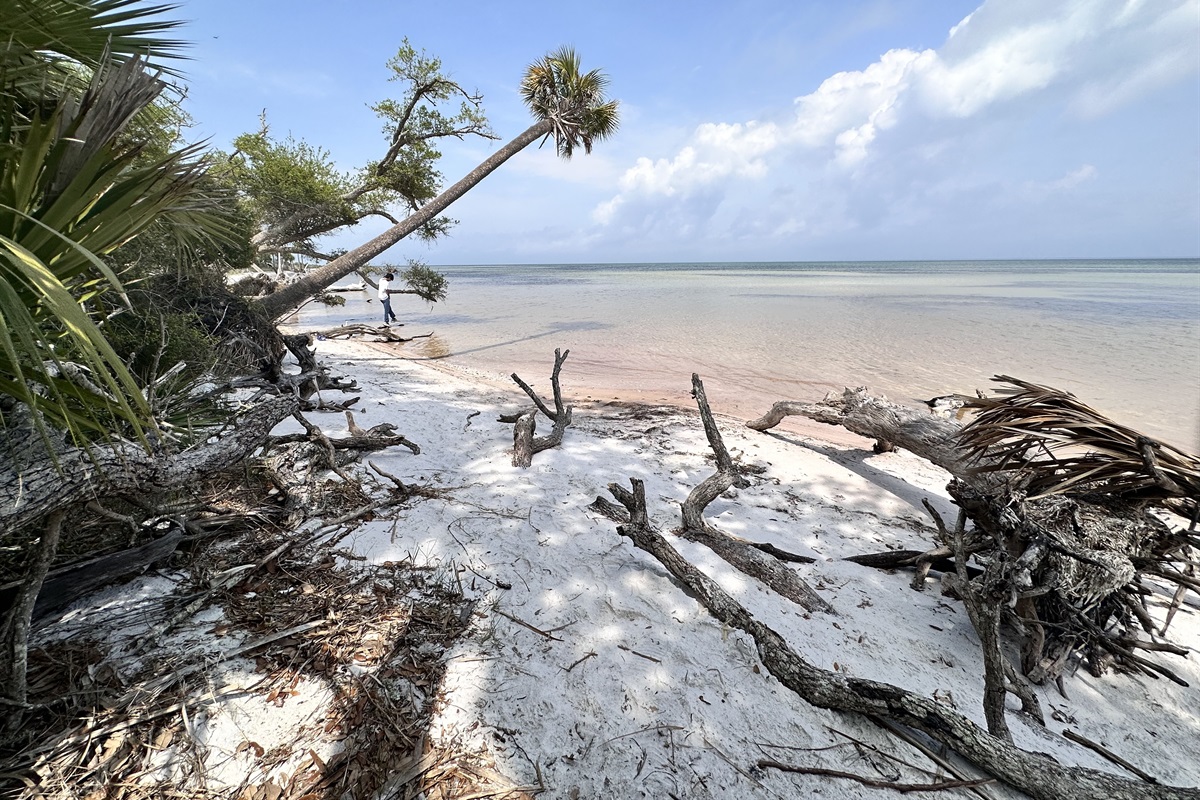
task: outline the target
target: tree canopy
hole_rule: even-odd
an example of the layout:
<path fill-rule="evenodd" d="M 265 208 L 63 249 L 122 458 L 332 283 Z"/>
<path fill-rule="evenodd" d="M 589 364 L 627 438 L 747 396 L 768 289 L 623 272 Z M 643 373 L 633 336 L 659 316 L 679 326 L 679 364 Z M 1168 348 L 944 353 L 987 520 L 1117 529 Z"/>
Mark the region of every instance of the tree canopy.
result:
<path fill-rule="evenodd" d="M 338 169 L 327 150 L 291 136 L 283 138 L 272 136 L 265 113 L 258 131 L 239 136 L 223 168 L 258 225 L 252 241 L 258 255 L 295 254 L 315 260 L 331 260 L 335 255 L 320 251 L 319 238 L 375 215 L 394 224 L 438 195 L 443 177 L 436 165 L 441 156 L 439 139 L 476 137 L 495 139 L 482 110 L 482 99 L 445 75 L 441 60 L 413 47 L 406 38 L 387 64 L 391 80 L 403 86 L 400 98 L 383 100 L 370 107 L 383 122 L 380 156 L 349 172 Z M 428 220 L 416 233 L 430 240 L 447 232 L 454 222 L 444 216 Z"/>
<path fill-rule="evenodd" d="M 458 181 L 427 202 L 414 199 L 410 204 L 411 213 L 371 240 L 340 256 L 279 291 L 258 301 L 269 317 L 276 318 L 363 266 L 395 244 L 411 235 L 437 235 L 446 222 L 439 214 L 510 158 L 537 140 L 553 138 L 559 155 L 569 159 L 579 146 L 589 154 L 594 143 L 613 136 L 619 124 L 618 101 L 607 99 L 608 78 L 598 70 L 583 72 L 581 60 L 572 48 L 563 47 L 541 58 L 528 67 L 521 86 L 521 94 L 535 119 L 532 125 L 489 157 Z M 439 137 L 431 136 L 420 140 L 422 146 Z M 468 133 L 450 133 L 460 138 Z"/>

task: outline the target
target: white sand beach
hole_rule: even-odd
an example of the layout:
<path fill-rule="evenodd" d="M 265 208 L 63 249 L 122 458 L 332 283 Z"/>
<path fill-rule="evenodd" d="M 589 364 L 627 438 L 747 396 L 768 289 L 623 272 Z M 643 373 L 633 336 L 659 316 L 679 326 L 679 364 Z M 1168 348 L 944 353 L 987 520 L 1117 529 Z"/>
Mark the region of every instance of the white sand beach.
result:
<path fill-rule="evenodd" d="M 320 341 L 316 353 L 334 373 L 357 377 L 361 392 L 355 419 L 363 427 L 389 422 L 421 448 L 420 456 L 396 447 L 364 458 L 405 483 L 443 489 L 439 497 L 420 498 L 354 528 L 335 551 L 342 569 L 411 561 L 473 598 L 467 631 L 448 652 L 443 686 L 408 686 L 416 704 L 433 704 L 424 747 L 438 758 L 415 759 L 387 796 L 419 797 L 420 773 L 451 758 L 476 767 L 477 797 L 620 798 L 758 798 L 891 796 L 892 792 L 836 778 L 794 775 L 757 766 L 762 759 L 851 772 L 879 781 L 931 782 L 948 776 L 944 770 L 867 719 L 813 709 L 765 671 L 748 636 L 722 626 L 660 566 L 587 506 L 613 482 L 644 479 L 652 523 L 666 533 L 679 523 L 679 501 L 714 468 L 696 410 L 602 402 L 578 405 L 561 447 L 539 453 L 528 470 L 511 467 L 512 428 L 496 416 L 529 405 L 515 385 L 506 388 L 497 377 L 403 360 L 403 345 Z M 839 560 L 854 554 L 930 546 L 932 527 L 922 499 L 952 518 L 943 471 L 904 451 L 873 455 L 869 443 L 839 429 L 790 427 L 755 433 L 739 419 L 717 416 L 724 440 L 737 462 L 761 468 L 750 487 L 722 495 L 708 509 L 708 518 L 720 529 L 817 559 L 794 567 L 837 612 L 809 614 L 736 570 L 701 545 L 669 537 L 678 550 L 819 667 L 888 682 L 946 703 L 982 724 L 982 658 L 961 602 L 940 596 L 935 572 L 923 594 L 909 587 L 911 572 L 888 573 Z M 202 773 L 205 790 L 255 798 L 335 759 L 345 734 L 329 733 L 334 688 L 314 678 L 297 678 L 289 693 L 220 694 L 254 686 L 261 678 L 250 659 L 218 663 L 207 679 L 214 696 L 187 719 L 192 745 L 168 745 L 154 760 L 159 769 L 143 780 L 170 778 L 181 788 Z M 1195 659 L 1159 654 L 1191 687 L 1136 676 L 1075 674 L 1065 680 L 1066 697 L 1054 685 L 1037 688 L 1048 722 L 1044 730 L 1009 706 L 1015 744 L 1068 763 L 1134 776 L 1061 735 L 1065 728 L 1100 743 L 1165 783 L 1199 785 L 1200 667 Z M 208 609 L 194 629 L 174 634 L 165 646 L 226 651 L 250 635 L 222 629 L 219 609 Z M 1200 645 L 1200 614 L 1191 595 L 1173 623 L 1172 638 L 1186 645 Z M 332 438 L 347 433 L 342 414 L 309 414 Z M 1019 796 L 995 783 L 970 790 L 985 797 Z M 549 362 L 543 375 L 521 376 L 548 396 Z M 79 625 L 88 618 L 87 603 L 58 626 Z M 366 661 L 345 668 L 368 677 L 379 665 Z M 146 576 L 145 592 L 160 592 L 167 578 Z M 1163 593 L 1152 601 L 1160 617 L 1171 598 Z M 569 393 L 573 363 L 568 358 L 561 378 Z M 139 627 L 130 624 L 118 637 L 137 637 Z"/>

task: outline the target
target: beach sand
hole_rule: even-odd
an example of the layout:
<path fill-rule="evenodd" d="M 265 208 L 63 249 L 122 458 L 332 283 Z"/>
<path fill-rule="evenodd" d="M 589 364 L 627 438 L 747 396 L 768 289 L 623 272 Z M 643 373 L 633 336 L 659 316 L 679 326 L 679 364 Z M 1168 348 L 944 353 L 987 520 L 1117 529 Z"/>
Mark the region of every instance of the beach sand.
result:
<path fill-rule="evenodd" d="M 413 688 L 426 701 L 439 697 L 426 739 L 435 750 L 492 770 L 492 785 L 543 786 L 546 798 L 761 798 L 894 796 L 847 781 L 758 768 L 760 758 L 853 772 L 875 780 L 934 780 L 851 742 L 847 736 L 945 777 L 929 760 L 865 719 L 811 708 L 765 671 L 748 636 L 723 627 L 654 560 L 617 534 L 614 523 L 587 508 L 613 482 L 644 479 L 652 523 L 667 533 L 679 523 L 679 501 L 714 469 L 696 409 L 604 400 L 579 404 L 561 447 L 537 454 L 529 470 L 511 467 L 512 428 L 496 416 L 529 405 L 517 388 L 478 372 L 404 360 L 402 345 L 319 341 L 317 355 L 335 374 L 355 377 L 361 389 L 355 420 L 364 428 L 387 421 L 422 448 L 419 456 L 397 447 L 366 458 L 402 481 L 445 490 L 359 526 L 339 544 L 339 561 L 348 568 L 408 560 L 432 568 L 476 600 L 466 633 L 449 653 L 443 686 Z M 794 567 L 837 611 L 808 614 L 737 571 L 702 546 L 667 536 L 678 550 L 819 667 L 888 682 L 947 703 L 982 724 L 983 670 L 977 641 L 960 602 L 942 597 L 935 578 L 923 593 L 909 588 L 910 572 L 883 572 L 839 560 L 854 554 L 931 546 L 933 529 L 922 499 L 953 519 L 945 472 L 906 452 L 872 455 L 869 442 L 839 429 L 790 423 L 770 433 L 756 433 L 717 406 L 718 424 L 735 460 L 762 468 L 751 486 L 719 497 L 706 517 L 719 529 L 817 559 Z M 1200 785 L 1200 692 L 1197 660 L 1162 656 L 1193 688 L 1139 676 L 1074 674 L 1065 681 L 1069 699 L 1052 686 L 1037 689 L 1049 726 L 1041 729 L 1010 706 L 1009 722 L 1017 745 L 1061 761 L 1133 776 L 1060 735 L 1067 728 L 1103 744 L 1166 783 Z M 286 702 L 254 693 L 209 704 L 192 713 L 190 732 L 204 755 L 208 789 L 265 784 L 335 757 L 341 744 L 324 729 L 332 688 L 311 678 L 299 682 Z M 1186 645 L 1200 645 L 1200 618 L 1192 595 L 1173 623 L 1172 638 Z M 212 685 L 237 688 L 257 681 L 252 663 L 240 659 L 213 670 Z M 158 755 L 159 777 L 185 774 L 191 755 L 175 744 Z M 309 414 L 331 437 L 347 435 L 343 414 Z M 265 768 L 248 741 L 262 749 L 291 748 L 292 757 Z M 521 375 L 548 397 L 550 361 L 541 375 Z M 1151 603 L 1160 620 L 1170 597 L 1161 592 Z M 993 784 L 980 790 L 985 797 L 1016 796 Z M 196 647 L 196 632 L 172 638 L 178 646 Z M 570 390 L 572 363 L 568 358 L 562 381 Z"/>

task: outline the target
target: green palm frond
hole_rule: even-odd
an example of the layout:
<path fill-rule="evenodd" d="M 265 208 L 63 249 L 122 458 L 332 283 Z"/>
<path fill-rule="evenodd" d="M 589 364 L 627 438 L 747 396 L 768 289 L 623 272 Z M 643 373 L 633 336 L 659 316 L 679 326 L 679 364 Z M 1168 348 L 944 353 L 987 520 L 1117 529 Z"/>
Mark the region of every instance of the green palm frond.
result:
<path fill-rule="evenodd" d="M 122 62 L 138 55 L 150 59 L 156 68 L 171 73 L 171 69 L 158 59 L 180 58 L 185 41 L 162 36 L 182 25 L 179 21 L 161 19 L 161 15 L 176 9 L 174 4 L 147 5 L 139 0 L 0 0 L 0 70 L 10 83 L 35 85 L 46 80 L 48 67 L 61 67 L 63 61 L 94 69 L 111 60 Z"/>
<path fill-rule="evenodd" d="M 608 77 L 598 70 L 583 73 L 581 60 L 572 47 L 562 47 L 528 66 L 520 88 L 522 99 L 536 119 L 549 121 L 558 154 L 564 158 L 570 158 L 576 148 L 583 147 L 585 153 L 590 153 L 594 143 L 614 135 L 619 125 L 619 103 L 605 98 L 609 83 Z"/>
<path fill-rule="evenodd" d="M 980 410 L 976 418 L 962 430 L 959 441 L 981 472 L 1017 471 L 1027 483 L 1026 489 L 1031 497 L 1087 491 L 1151 498 L 1185 498 L 1193 501 L 1200 496 L 1200 458 L 1108 419 L 1067 392 L 1006 376 L 996 376 L 993 380 L 1010 385 L 997 396 L 970 400 L 968 406 Z"/>
<path fill-rule="evenodd" d="M 71 59 L 87 83 L 68 85 L 16 110 L 17 87 L 8 61 L 0 61 L 0 77 L 8 101 L 0 110 L 0 337 L 0 393 L 35 410 L 34 420 L 66 431 L 78 442 L 116 433 L 140 438 L 152 415 L 143 393 L 88 312 L 103 310 L 98 296 L 108 291 L 124 301 L 121 284 L 102 258 L 157 222 L 185 235 L 220 237 L 225 229 L 213 208 L 218 199 L 198 188 L 206 181 L 206 166 L 197 146 L 153 156 L 122 137 L 128 126 L 166 87 L 134 50 L 163 41 L 154 35 L 176 23 L 147 23 L 144 18 L 167 9 L 119 0 L 23 3 L 0 0 L 0 9 L 15 10 L 15 18 L 0 13 L 0 32 L 8 32 L 9 57 L 21 47 L 40 46 Z M 62 4 L 67 20 L 45 16 Z M 0 425 L 4 424 L 4 404 L 0 402 Z M 97 29 L 87 36 L 88 20 Z"/>
<path fill-rule="evenodd" d="M 127 422 L 139 436 L 147 409 L 139 389 L 124 365 L 77 300 L 46 264 L 14 240 L 0 236 L 0 366 L 0 391 L 39 411 L 51 424 L 85 438 L 111 430 L 115 421 Z M 69 337 L 77 360 L 83 362 L 92 380 L 86 382 L 66 378 L 70 371 L 55 349 L 55 338 Z M 47 327 L 46 317 L 54 319 L 57 335 Z M 35 306 L 28 303 L 29 296 L 38 298 Z"/>

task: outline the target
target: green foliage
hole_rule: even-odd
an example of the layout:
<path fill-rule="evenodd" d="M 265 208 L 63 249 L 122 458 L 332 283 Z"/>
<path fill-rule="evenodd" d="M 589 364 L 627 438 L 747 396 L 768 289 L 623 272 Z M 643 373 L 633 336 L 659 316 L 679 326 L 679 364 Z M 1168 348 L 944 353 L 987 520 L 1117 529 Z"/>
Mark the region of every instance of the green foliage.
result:
<path fill-rule="evenodd" d="M 396 55 L 386 63 L 392 74 L 388 80 L 405 85 L 404 95 L 398 100 L 386 99 L 372 106 L 372 110 L 384 121 L 383 131 L 390 144 L 383 158 L 367 165 L 360 177 L 361 184 L 370 191 L 384 191 L 395 194 L 414 210 L 437 194 L 443 176 L 434 167 L 441 154 L 434 145 L 437 140 L 452 137 L 459 139 L 472 134 L 494 139 L 481 106 L 481 97 L 467 92 L 458 84 L 445 77 L 441 60 L 415 49 L 405 37 Z M 458 106 L 454 113 L 443 113 L 438 105 L 458 100 Z"/>
<path fill-rule="evenodd" d="M 194 313 L 159 309 L 154 306 L 139 303 L 132 308 L 122 311 L 104 323 L 102 331 L 112 346 L 143 384 L 153 383 L 163 371 L 182 363 L 185 376 L 196 377 L 210 370 L 219 357 L 219 340 L 205 332 L 202 322 Z"/>
<path fill-rule="evenodd" d="M 386 143 L 381 156 L 349 174 L 338 170 L 328 152 L 299 139 L 273 139 L 264 121 L 258 133 L 240 135 L 234 142 L 235 150 L 222 169 L 259 225 L 254 243 L 260 253 L 296 253 L 327 261 L 333 256 L 316 251 L 320 237 L 374 215 L 393 222 L 422 206 L 440 192 L 443 175 L 435 168 L 441 156 L 437 143 L 448 138 L 461 139 L 471 136 L 496 138 L 489 128 L 478 97 L 445 76 L 441 60 L 415 48 L 406 39 L 388 64 L 390 79 L 403 85 L 401 97 L 383 100 L 371 107 L 382 120 Z M 442 217 L 430 221 L 416 233 L 429 241 L 445 234 L 455 221 Z"/>
<path fill-rule="evenodd" d="M 172 9 L 171 5 L 148 5 L 137 0 L 0 0 L 0 80 L 6 95 L 20 99 L 20 104 L 38 106 L 86 83 L 90 72 L 103 66 L 123 62 L 135 56 L 154 59 L 178 57 L 184 42 L 161 36 L 181 25 L 179 21 L 156 19 L 163 13 Z M 170 74 L 175 73 L 168 63 L 155 60 L 149 65 Z M 21 113 L 22 109 L 10 109 L 7 113 Z"/>
<path fill-rule="evenodd" d="M 432 304 L 446 299 L 448 290 L 448 283 L 444 274 L 433 270 L 421 262 L 409 260 L 410 267 L 399 274 L 399 278 L 410 290 L 414 292 L 424 300 Z"/>
<path fill-rule="evenodd" d="M 281 141 L 272 139 L 264 117 L 260 130 L 252 134 L 243 134 L 234 140 L 235 151 L 222 171 L 230 181 L 237 185 L 248 207 L 259 219 L 285 223 L 298 214 L 301 218 L 290 221 L 288 233 L 297 232 L 318 217 L 322 226 L 329 220 L 349 219 L 352 215 L 350 206 L 342 198 L 351 189 L 351 178 L 335 167 L 328 152 L 289 137 Z"/>
<path fill-rule="evenodd" d="M 346 299 L 342 296 L 331 292 L 327 292 L 317 297 L 318 301 L 327 306 L 333 307 L 344 306 L 346 305 Z"/>
<path fill-rule="evenodd" d="M 569 159 L 576 148 L 582 146 L 589 155 L 594 143 L 608 138 L 615 134 L 619 124 L 618 101 L 605 99 L 609 82 L 608 77 L 597 69 L 583 74 L 581 60 L 573 48 L 564 47 L 543 57 L 528 67 L 520 88 L 522 99 L 536 119 L 550 121 L 558 155 Z"/>
<path fill-rule="evenodd" d="M 0 0 L 0 335 L 0 393 L 40 411 L 38 417 L 82 440 L 118 431 L 137 434 L 151 417 L 146 399 L 123 362 L 86 310 L 106 303 L 105 291 L 116 305 L 125 305 L 121 283 L 102 258 L 158 222 L 169 225 L 177 237 L 225 236 L 222 220 L 212 213 L 212 199 L 201 191 L 206 172 L 197 147 L 154 151 L 146 134 L 133 135 L 134 123 L 166 87 L 132 51 L 149 45 L 170 53 L 178 44 L 153 35 L 177 24 L 146 20 L 163 9 L 118 0 L 26 1 Z"/>

